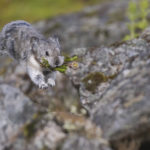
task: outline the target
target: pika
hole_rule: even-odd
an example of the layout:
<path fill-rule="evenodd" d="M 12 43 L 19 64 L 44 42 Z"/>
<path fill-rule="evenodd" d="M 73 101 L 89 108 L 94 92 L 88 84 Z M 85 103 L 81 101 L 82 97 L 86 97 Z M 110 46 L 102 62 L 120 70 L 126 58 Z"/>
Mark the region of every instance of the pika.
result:
<path fill-rule="evenodd" d="M 35 84 L 40 88 L 44 89 L 49 87 L 50 86 L 55 86 L 55 71 L 51 72 L 42 68 L 40 64 L 41 64 L 43 59 L 41 58 L 45 58 L 48 61 L 49 65 L 53 68 L 60 66 L 64 63 L 64 58 L 61 54 L 61 50 L 58 38 L 54 37 L 46 38 L 35 30 L 33 26 L 29 23 L 25 21 L 21 20 L 17 20 L 19 21 L 14 21 L 9 23 L 5 25 L 0 33 L 0 53 L 3 54 L 7 54 L 15 60 L 26 65 L 27 72 L 30 78 L 33 82 Z"/>

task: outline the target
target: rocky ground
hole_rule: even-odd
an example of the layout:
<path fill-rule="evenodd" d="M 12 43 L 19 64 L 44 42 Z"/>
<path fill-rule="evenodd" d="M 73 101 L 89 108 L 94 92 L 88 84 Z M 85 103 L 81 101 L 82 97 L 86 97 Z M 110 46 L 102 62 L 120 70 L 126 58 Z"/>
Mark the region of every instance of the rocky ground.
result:
<path fill-rule="evenodd" d="M 55 88 L 50 88 L 47 90 L 42 90 L 33 85 L 26 73 L 24 68 L 6 57 L 1 57 L 0 80 L 0 150 L 150 150 L 150 100 L 149 102 L 150 93 L 150 28 L 148 28 L 137 38 L 130 41 L 122 42 L 123 37 L 128 34 L 127 21 L 125 14 L 125 10 L 127 6 L 127 1 L 116 1 L 114 2 L 108 2 L 98 6 L 89 7 L 78 13 L 69 15 L 61 16 L 48 20 L 41 21 L 35 24 L 36 28 L 47 36 L 57 33 L 61 40 L 63 52 L 78 56 L 79 68 L 76 70 L 68 69 L 65 75 L 58 73 L 57 78 L 57 84 Z"/>

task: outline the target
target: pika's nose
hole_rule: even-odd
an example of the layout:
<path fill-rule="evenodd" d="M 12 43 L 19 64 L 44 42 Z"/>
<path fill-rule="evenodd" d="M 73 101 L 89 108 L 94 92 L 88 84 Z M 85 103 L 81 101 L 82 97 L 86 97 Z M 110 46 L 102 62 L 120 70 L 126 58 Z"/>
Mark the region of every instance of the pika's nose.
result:
<path fill-rule="evenodd" d="M 55 60 L 55 65 L 58 66 L 59 64 L 59 59 L 57 57 Z"/>

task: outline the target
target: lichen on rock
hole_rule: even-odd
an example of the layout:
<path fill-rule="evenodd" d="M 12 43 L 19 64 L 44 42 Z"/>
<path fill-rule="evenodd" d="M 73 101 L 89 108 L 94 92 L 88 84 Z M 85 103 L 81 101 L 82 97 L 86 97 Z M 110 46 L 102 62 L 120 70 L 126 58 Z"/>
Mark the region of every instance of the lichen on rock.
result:
<path fill-rule="evenodd" d="M 83 84 L 84 83 L 86 90 L 87 90 L 93 93 L 93 94 L 97 91 L 95 91 L 98 85 L 99 86 L 101 83 L 106 82 L 110 79 L 111 79 L 111 77 L 105 76 L 103 73 L 99 72 L 93 72 L 87 75 L 87 76 L 82 79 Z"/>

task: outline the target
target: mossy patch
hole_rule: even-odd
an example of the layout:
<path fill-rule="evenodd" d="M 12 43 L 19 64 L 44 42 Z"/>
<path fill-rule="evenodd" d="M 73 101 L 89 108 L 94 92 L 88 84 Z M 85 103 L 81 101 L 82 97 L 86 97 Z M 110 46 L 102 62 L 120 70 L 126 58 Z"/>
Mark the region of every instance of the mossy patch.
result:
<path fill-rule="evenodd" d="M 91 73 L 86 76 L 82 81 L 84 84 L 86 89 L 94 94 L 96 90 L 97 86 L 99 86 L 101 83 L 106 82 L 110 79 L 110 80 L 115 78 L 116 76 L 116 74 L 109 76 L 107 76 L 100 72 L 93 72 L 95 73 Z"/>
<path fill-rule="evenodd" d="M 29 140 L 35 135 L 37 128 L 37 124 L 40 122 L 42 114 L 40 113 L 36 113 L 38 114 L 34 114 L 33 117 L 32 121 L 27 123 L 27 125 L 26 123 L 23 129 L 23 133 L 26 139 Z"/>
<path fill-rule="evenodd" d="M 40 150 L 49 150 L 49 148 L 48 147 L 44 145 L 44 147 Z"/>

